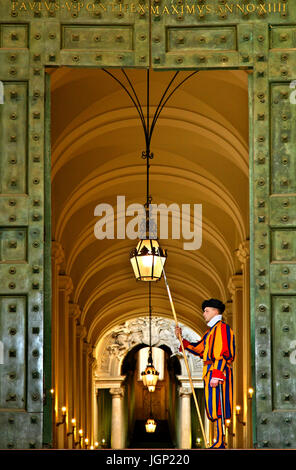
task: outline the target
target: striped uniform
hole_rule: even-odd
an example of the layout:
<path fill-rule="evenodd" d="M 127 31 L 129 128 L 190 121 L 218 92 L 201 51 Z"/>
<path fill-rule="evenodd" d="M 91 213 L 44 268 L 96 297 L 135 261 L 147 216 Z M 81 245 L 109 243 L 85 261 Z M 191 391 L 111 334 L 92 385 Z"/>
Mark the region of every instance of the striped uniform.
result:
<path fill-rule="evenodd" d="M 214 421 L 221 417 L 221 409 L 219 393 L 219 387 L 210 387 L 211 378 L 217 378 L 223 380 L 222 388 L 223 392 L 224 412 L 224 419 L 231 419 L 232 407 L 233 383 L 232 365 L 235 355 L 235 340 L 233 330 L 224 321 L 217 321 L 205 334 L 199 342 L 190 344 L 187 340 L 183 339 L 184 348 L 194 354 L 203 358 L 203 373 L 205 401 L 207 415 L 210 420 Z"/>

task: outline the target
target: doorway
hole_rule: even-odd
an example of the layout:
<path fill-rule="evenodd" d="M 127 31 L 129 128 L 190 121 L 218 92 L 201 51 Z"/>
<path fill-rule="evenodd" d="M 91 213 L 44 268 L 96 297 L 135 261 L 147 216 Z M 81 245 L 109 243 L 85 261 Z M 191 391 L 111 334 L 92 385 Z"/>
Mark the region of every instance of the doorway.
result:
<path fill-rule="evenodd" d="M 51 69 L 52 209 L 53 267 L 53 382 L 55 386 L 55 422 L 58 418 L 64 403 L 74 418 L 89 440 L 96 442 L 93 423 L 93 397 L 93 376 L 96 360 L 93 355 L 94 348 L 105 330 L 136 315 L 145 315 L 147 299 L 145 286 L 136 283 L 130 269 L 128 255 L 135 242 L 121 238 L 99 240 L 94 236 L 95 208 L 100 203 L 111 204 L 115 214 L 123 214 L 117 204 L 117 195 L 126 196 L 126 205 L 144 201 L 145 169 L 141 155 L 143 148 L 143 135 L 134 107 L 118 85 L 99 69 L 59 69 Z M 213 297 L 219 298 L 226 303 L 226 321 L 234 327 L 239 352 L 234 371 L 244 369 L 244 376 L 237 376 L 233 403 L 241 406 L 247 426 L 240 426 L 234 415 L 232 433 L 236 436 L 232 443 L 234 447 L 249 447 L 251 440 L 251 408 L 245 393 L 251 382 L 251 368 L 249 339 L 249 233 L 248 72 L 234 70 L 200 71 L 181 87 L 165 108 L 156 128 L 151 149 L 155 155 L 151 163 L 151 195 L 156 203 L 203 204 L 203 240 L 200 250 L 184 250 L 183 240 L 172 239 L 172 234 L 163 242 L 169 253 L 167 269 L 179 319 L 185 322 L 200 335 L 205 329 L 201 309 L 202 299 Z M 151 104 L 152 110 L 173 72 L 151 72 Z M 165 289 L 161 282 L 152 288 L 152 304 L 157 305 L 157 312 L 168 318 L 171 314 Z M 146 90 L 145 70 L 129 69 L 128 73 L 141 99 L 145 103 Z M 57 445 L 70 445 L 64 434 L 56 437 Z"/>

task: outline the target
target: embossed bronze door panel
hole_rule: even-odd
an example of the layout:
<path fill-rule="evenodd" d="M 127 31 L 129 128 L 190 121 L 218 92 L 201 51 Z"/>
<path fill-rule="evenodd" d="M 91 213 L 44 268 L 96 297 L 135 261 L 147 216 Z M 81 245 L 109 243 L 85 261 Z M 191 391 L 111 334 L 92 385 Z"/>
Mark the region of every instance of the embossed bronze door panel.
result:
<path fill-rule="evenodd" d="M 38 72 L 30 64 L 30 31 L 29 24 L 18 24 L 10 18 L 1 22 L 0 77 L 3 84 L 4 103 L 0 105 L 0 120 L 1 200 L 0 255 L 0 338 L 4 345 L 4 363 L 0 368 L 0 410 L 1 448 L 35 448 L 42 446 L 43 410 L 43 327 L 44 285 L 43 280 L 44 216 L 43 155 L 44 127 L 44 74 L 41 67 Z"/>

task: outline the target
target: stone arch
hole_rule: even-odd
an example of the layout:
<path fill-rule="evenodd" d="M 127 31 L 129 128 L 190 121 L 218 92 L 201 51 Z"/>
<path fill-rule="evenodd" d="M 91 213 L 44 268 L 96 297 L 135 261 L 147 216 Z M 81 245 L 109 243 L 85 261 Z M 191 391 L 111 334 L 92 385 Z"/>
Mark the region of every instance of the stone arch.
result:
<path fill-rule="evenodd" d="M 95 380 L 100 388 L 104 388 L 104 382 L 107 389 L 109 383 L 117 379 L 117 382 L 125 379 L 121 374 L 121 370 L 122 364 L 128 352 L 140 344 L 149 345 L 148 328 L 149 316 L 141 316 L 139 317 L 130 319 L 118 325 L 105 333 L 99 340 L 95 349 L 95 355 L 97 363 L 95 371 Z M 159 316 L 152 316 L 152 347 L 166 346 L 170 350 L 172 354 L 178 355 L 181 367 L 181 377 L 187 376 L 185 362 L 183 356 L 179 351 L 179 343 L 174 334 L 174 329 L 175 325 L 174 320 Z M 192 376 L 195 381 L 201 383 L 202 371 L 202 360 L 196 356 L 188 355 L 188 361 Z M 195 342 L 201 337 L 190 327 L 180 323 L 184 336 L 190 341 Z"/>

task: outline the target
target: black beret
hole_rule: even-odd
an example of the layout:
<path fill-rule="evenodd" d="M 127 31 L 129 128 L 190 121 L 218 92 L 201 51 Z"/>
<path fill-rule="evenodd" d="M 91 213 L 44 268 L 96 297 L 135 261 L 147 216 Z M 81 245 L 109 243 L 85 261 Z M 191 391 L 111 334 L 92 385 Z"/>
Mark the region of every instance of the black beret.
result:
<path fill-rule="evenodd" d="M 202 308 L 203 312 L 205 308 L 208 307 L 216 308 L 220 310 L 221 314 L 223 313 L 225 309 L 225 305 L 220 300 L 211 298 L 211 299 L 203 301 L 202 306 Z"/>

